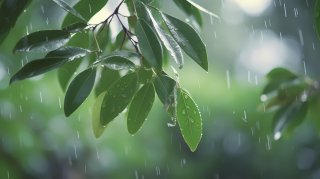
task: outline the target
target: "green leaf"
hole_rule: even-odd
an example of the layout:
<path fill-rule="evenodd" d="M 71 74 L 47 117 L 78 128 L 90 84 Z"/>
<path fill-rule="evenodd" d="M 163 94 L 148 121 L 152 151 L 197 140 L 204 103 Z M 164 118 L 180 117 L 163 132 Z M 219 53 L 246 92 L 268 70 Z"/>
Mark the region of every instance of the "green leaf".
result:
<path fill-rule="evenodd" d="M 159 9 L 162 9 L 163 7 L 163 0 L 155 0 L 150 4 L 153 6 Z"/>
<path fill-rule="evenodd" d="M 188 24 L 179 19 L 164 13 L 161 13 L 162 17 L 168 28 L 173 37 L 182 49 L 197 63 L 205 70 L 208 71 L 208 59 L 205 45 L 197 32 Z"/>
<path fill-rule="evenodd" d="M 270 81 L 289 81 L 294 79 L 298 77 L 297 76 L 288 70 L 284 68 L 282 68 L 278 67 L 280 68 L 275 68 L 269 72 L 266 76 L 267 80 Z"/>
<path fill-rule="evenodd" d="M 75 73 L 84 59 L 84 57 L 81 58 L 77 60 L 74 60 L 65 64 L 59 68 L 58 73 L 59 84 L 63 91 L 66 91 L 67 88 L 71 78 L 72 78 Z M 67 46 L 79 46 L 83 48 L 88 48 L 89 46 L 89 34 L 87 33 L 77 33 L 72 37 L 66 45 Z"/>
<path fill-rule="evenodd" d="M 81 20 L 85 22 L 87 22 L 79 13 L 68 4 L 62 0 L 52 0 L 65 10 Z"/>
<path fill-rule="evenodd" d="M 92 69 L 93 68 L 88 68 L 82 72 L 77 76 L 75 78 L 71 83 L 68 88 L 65 98 L 64 105 L 64 110 L 66 117 L 69 117 L 85 100 L 89 95 L 93 88 L 95 80 L 96 74 L 96 68 Z"/>
<path fill-rule="evenodd" d="M 178 7 L 189 17 L 192 23 L 192 25 L 197 29 L 195 30 L 201 31 L 201 30 L 203 27 L 203 22 L 201 14 L 199 9 L 194 7 L 191 3 L 186 0 L 173 0 Z"/>
<path fill-rule="evenodd" d="M 127 121 L 127 128 L 129 133 L 133 135 L 139 131 L 147 117 L 153 105 L 155 97 L 155 93 L 153 85 L 150 81 L 149 83 L 145 84 L 137 93 L 134 97 L 131 103 L 128 114 Z"/>
<path fill-rule="evenodd" d="M 317 0 L 316 5 L 315 3 L 314 16 L 314 21 L 316 29 L 317 34 L 319 39 L 320 39 L 320 2 Z"/>
<path fill-rule="evenodd" d="M 273 119 L 274 138 L 277 140 L 278 139 L 286 132 L 288 133 L 292 133 L 295 127 L 299 125 L 304 119 L 307 113 L 308 107 L 308 103 L 299 101 L 295 102 L 290 105 L 285 106 L 278 110 Z"/>
<path fill-rule="evenodd" d="M 1 4 L 0 11 L 0 25 L 1 23 L 0 30 L 0 46 L 2 43 L 8 35 L 12 26 L 13 28 L 18 18 L 23 11 L 32 1 L 33 0 L 6 0 Z"/>
<path fill-rule="evenodd" d="M 101 71 L 100 78 L 96 86 L 95 87 L 95 95 L 97 96 L 103 92 L 108 90 L 112 84 L 114 84 L 120 77 L 119 71 L 106 68 Z M 100 113 L 99 114 L 100 116 Z"/>
<path fill-rule="evenodd" d="M 134 68 L 135 66 L 135 64 L 131 61 L 126 58 L 117 56 L 113 56 L 115 57 L 111 57 L 106 60 L 103 61 L 102 64 L 111 69 L 116 70 L 129 70 Z"/>
<path fill-rule="evenodd" d="M 68 46 L 66 47 L 62 47 L 56 50 L 49 53 L 44 57 L 47 58 L 68 58 L 70 62 L 71 61 L 74 60 L 74 59 L 83 57 L 91 53 L 92 53 L 92 51 L 85 49 L 77 47 Z"/>
<path fill-rule="evenodd" d="M 167 75 L 157 75 L 154 82 L 156 92 L 160 100 L 163 104 L 165 104 L 169 98 L 169 97 L 172 93 L 176 84 L 176 81 Z"/>
<path fill-rule="evenodd" d="M 265 88 L 264 87 L 263 94 L 267 94 L 273 91 L 278 89 L 279 88 L 281 84 L 289 82 L 289 83 L 291 82 L 289 81 L 294 82 L 298 77 L 292 73 L 288 70 L 283 68 L 276 68 L 272 70 L 266 75 L 267 82 L 268 80 L 269 82 Z"/>
<path fill-rule="evenodd" d="M 95 66 L 100 63 L 105 64 L 107 64 L 110 59 L 120 58 L 125 59 L 132 61 L 140 61 L 141 57 L 140 55 L 134 52 L 126 51 L 115 51 L 113 52 L 108 54 L 100 58 L 94 63 L 90 66 Z"/>
<path fill-rule="evenodd" d="M 155 0 L 138 0 L 146 4 L 150 4 Z"/>
<path fill-rule="evenodd" d="M 181 49 L 178 44 L 173 37 L 160 26 L 157 23 L 153 17 L 150 11 L 144 4 L 140 2 L 136 2 L 135 5 L 135 6 L 137 10 L 138 18 L 141 19 L 148 19 L 149 23 L 148 23 L 157 33 L 159 37 L 170 54 L 173 58 L 180 69 L 182 68 L 184 63 Z"/>
<path fill-rule="evenodd" d="M 10 31 L 9 30 L 1 34 L 0 35 L 0 46 L 1 46 L 3 42 L 4 42 L 8 35 L 9 35 Z"/>
<path fill-rule="evenodd" d="M 53 51 L 63 46 L 70 40 L 71 36 L 71 35 L 68 31 L 58 30 L 47 30 L 43 31 L 40 31 L 32 33 L 24 37 L 18 41 L 13 50 L 13 53 L 30 52 L 40 53 Z"/>
<path fill-rule="evenodd" d="M 107 4 L 108 0 L 82 0 L 73 6 L 73 8 L 74 10 L 81 13 L 82 17 L 87 21 L 88 21 L 97 13 Z M 79 18 L 70 13 L 68 13 L 64 19 L 61 26 L 63 28 L 69 25 L 70 24 L 77 22 L 83 22 Z"/>
<path fill-rule="evenodd" d="M 199 110 L 196 104 L 190 96 L 184 91 L 180 88 L 178 91 L 177 112 L 177 118 L 180 128 L 182 134 L 184 139 L 190 148 L 193 153 L 196 149 L 201 139 L 202 135 L 202 121 Z"/>
<path fill-rule="evenodd" d="M 104 98 L 101 109 L 101 115 L 100 120 L 102 125 L 106 125 L 109 123 L 123 111 L 130 102 L 134 94 L 137 84 L 138 78 L 137 73 L 129 73 L 121 78 L 110 87 L 107 92 Z"/>
<path fill-rule="evenodd" d="M 139 43 L 139 45 L 141 52 L 145 58 L 157 71 L 161 71 L 162 69 L 163 50 L 160 42 L 156 35 L 151 28 L 144 20 L 140 19 L 137 24 L 136 26 L 136 30 L 137 36 Z"/>
<path fill-rule="evenodd" d="M 134 16 L 135 14 L 135 9 L 133 0 L 125 0 L 124 3 L 125 4 L 127 5 L 128 10 L 130 14 L 130 16 Z"/>
<path fill-rule="evenodd" d="M 104 97 L 107 92 L 107 90 L 99 95 L 94 103 L 92 111 L 92 124 L 93 132 L 96 138 L 99 138 L 104 132 L 107 127 L 108 126 L 103 126 L 100 121 L 100 116 L 101 108 Z"/>
<path fill-rule="evenodd" d="M 62 29 L 63 30 L 67 31 L 71 33 L 77 32 L 82 30 L 88 26 L 86 23 L 80 22 L 76 22 L 78 23 L 74 23 L 69 25 Z"/>
<path fill-rule="evenodd" d="M 129 27 L 131 31 L 135 31 L 135 28 L 138 20 L 136 16 L 130 16 L 129 15 L 128 20 Z"/>
<path fill-rule="evenodd" d="M 206 13 L 210 15 L 211 16 L 215 16 L 213 17 L 220 18 L 215 14 L 214 14 L 211 12 L 210 12 L 199 5 L 190 0 L 185 0 L 187 1 L 192 5 L 194 6 L 201 11 Z"/>
<path fill-rule="evenodd" d="M 10 84 L 17 81 L 21 81 L 21 80 L 37 76 L 52 70 L 57 68 L 61 66 L 69 60 L 65 58 L 45 58 L 43 59 L 34 60 L 28 63 L 11 78 L 10 83 Z"/>
<path fill-rule="evenodd" d="M 138 72 L 138 82 L 141 84 L 145 84 L 150 82 L 152 77 L 153 73 L 151 69 L 141 68 Z"/>
<path fill-rule="evenodd" d="M 116 39 L 114 43 L 112 44 L 111 45 L 110 51 L 116 51 L 114 50 L 119 49 L 123 41 L 125 33 L 124 30 L 121 30 L 117 36 L 116 35 Z M 124 43 L 127 41 L 128 41 L 128 37 L 127 37 Z"/>

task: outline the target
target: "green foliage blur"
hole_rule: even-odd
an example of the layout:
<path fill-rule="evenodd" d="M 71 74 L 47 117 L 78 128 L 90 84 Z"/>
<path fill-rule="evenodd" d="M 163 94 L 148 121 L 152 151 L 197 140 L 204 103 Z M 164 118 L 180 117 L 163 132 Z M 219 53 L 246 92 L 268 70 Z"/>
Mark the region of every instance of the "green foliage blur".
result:
<path fill-rule="evenodd" d="M 58 79 L 59 68 L 38 77 L 17 82 L 9 86 L 9 79 L 28 62 L 35 59 L 43 58 L 46 54 L 21 53 L 13 55 L 12 51 L 16 43 L 27 34 L 40 30 L 59 29 L 66 12 L 52 1 L 38 1 L 34 0 L 22 14 L 6 39 L 0 47 L 0 135 L 1 139 L 0 152 L 0 178 L 78 178 L 251 178 L 320 178 L 319 146 L 319 102 L 314 100 L 308 108 L 312 108 L 303 123 L 294 129 L 292 136 L 283 136 L 278 140 L 274 139 L 272 124 L 273 112 L 256 110 L 263 104 L 260 98 L 267 81 L 264 76 L 272 69 L 279 66 L 290 69 L 296 74 L 317 80 L 319 76 L 318 68 L 320 63 L 317 59 L 320 44 L 313 26 L 313 10 L 316 0 L 298 1 L 269 1 L 268 7 L 262 14 L 251 16 L 244 13 L 234 1 L 219 1 L 199 0 L 194 2 L 221 16 L 221 22 L 203 13 L 203 28 L 201 35 L 205 42 L 209 58 L 209 73 L 205 71 L 184 54 L 185 62 L 183 69 L 179 70 L 181 85 L 188 90 L 200 109 L 203 126 L 202 138 L 196 151 L 192 153 L 184 140 L 178 126 L 168 127 L 167 123 L 172 123 L 170 116 L 163 110 L 161 101 L 157 98 L 142 129 L 132 137 L 127 131 L 125 114 L 120 114 L 108 127 L 103 135 L 97 139 L 92 131 L 92 107 L 97 96 L 92 92 L 88 98 L 69 118 L 65 117 L 63 109 L 65 92 L 61 89 Z M 270 39 L 276 39 L 278 43 L 284 43 L 285 48 L 266 53 L 258 51 L 258 57 L 271 56 L 287 58 L 281 63 L 276 63 L 264 65 L 253 66 L 254 60 L 241 60 L 255 55 L 246 56 L 246 50 L 253 51 L 260 46 L 267 45 L 264 49 L 273 48 Z M 163 11 L 188 22 L 190 19 L 171 1 L 164 0 Z M 286 48 L 299 51 L 298 61 L 294 61 Z M 179 69 L 171 58 L 165 70 L 173 77 L 170 65 Z M 109 0 L 111 12 L 118 2 Z M 82 71 L 90 57 L 87 58 L 77 73 Z M 78 1 L 68 0 L 68 4 L 74 4 Z M 301 42 L 300 30 L 304 34 Z M 130 49 L 130 44 L 124 47 Z M 295 9 L 299 10 L 298 16 Z"/>

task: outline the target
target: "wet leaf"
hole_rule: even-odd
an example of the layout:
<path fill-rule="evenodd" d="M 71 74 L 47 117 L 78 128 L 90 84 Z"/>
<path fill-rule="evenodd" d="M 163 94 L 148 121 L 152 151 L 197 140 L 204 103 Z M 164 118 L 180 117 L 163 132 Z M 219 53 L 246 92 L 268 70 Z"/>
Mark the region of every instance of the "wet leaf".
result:
<path fill-rule="evenodd" d="M 91 53 L 92 53 L 92 51 L 85 49 L 77 47 L 68 46 L 66 47 L 62 47 L 56 50 L 49 53 L 44 57 L 47 58 L 68 58 L 70 62 L 71 61 L 75 59 L 83 57 Z"/>
<path fill-rule="evenodd" d="M 28 63 L 13 76 L 10 81 L 10 84 L 14 82 L 33 77 L 40 75 L 57 68 L 61 66 L 69 60 L 65 58 L 45 58 L 43 59 L 34 60 Z"/>
<path fill-rule="evenodd" d="M 85 22 L 88 22 L 79 14 L 81 13 L 79 13 L 68 4 L 64 1 L 62 0 L 52 0 L 56 3 L 62 8 L 76 17 Z"/>
<path fill-rule="evenodd" d="M 194 7 L 191 3 L 186 0 L 173 0 L 177 6 L 178 7 L 189 17 L 192 24 L 196 29 L 196 30 L 201 31 L 202 27 L 203 27 L 203 23 L 202 16 L 199 9 Z"/>
<path fill-rule="evenodd" d="M 113 52 L 108 54 L 100 58 L 94 63 L 90 66 L 95 66 L 100 63 L 107 65 L 109 63 L 111 66 L 111 62 L 115 60 L 111 60 L 109 59 L 127 59 L 125 60 L 129 61 L 131 61 L 131 63 L 129 62 L 128 63 L 128 64 L 131 68 L 132 64 L 132 61 L 134 61 L 140 61 L 141 57 L 140 55 L 134 52 L 126 51 L 115 51 Z M 110 60 L 110 63 L 108 61 Z"/>
<path fill-rule="evenodd" d="M 155 97 L 155 93 L 153 85 L 150 81 L 149 83 L 146 84 L 137 92 L 132 101 L 130 107 L 128 114 L 127 121 L 127 128 L 129 133 L 133 135 L 139 131 L 147 117 L 153 105 Z"/>
<path fill-rule="evenodd" d="M 166 31 L 160 26 L 157 23 L 153 17 L 150 11 L 143 3 L 139 2 L 135 2 L 135 6 L 137 10 L 137 14 L 139 19 L 147 19 L 147 21 L 150 26 L 157 34 L 161 40 L 163 44 L 169 52 L 172 57 L 181 70 L 181 67 L 182 69 L 184 63 L 183 58 L 182 52 L 180 47 L 173 37 Z"/>
<path fill-rule="evenodd" d="M 65 97 L 64 106 L 64 110 L 66 117 L 68 117 L 84 102 L 91 92 L 93 88 L 95 80 L 96 74 L 96 68 L 92 69 L 93 68 L 88 68 L 82 72 L 77 76 L 74 79 L 69 86 Z"/>
<path fill-rule="evenodd" d="M 198 33 L 188 24 L 179 19 L 164 13 L 161 13 L 162 17 L 168 28 L 171 34 L 175 40 L 184 51 L 197 63 L 205 70 L 208 71 L 208 59 L 205 45 L 202 40 Z"/>
<path fill-rule="evenodd" d="M 74 10 L 81 13 L 81 15 L 87 22 L 107 4 L 108 0 L 94 0 L 96 1 L 88 0 L 82 0 L 76 3 L 73 7 Z M 61 26 L 63 28 L 69 25 L 70 24 L 77 22 L 81 22 L 84 20 L 81 20 L 77 17 L 70 13 L 68 13 L 64 19 Z"/>
<path fill-rule="evenodd" d="M 289 105 L 287 105 L 278 110 L 275 115 L 273 119 L 274 138 L 277 140 L 278 139 L 286 132 L 288 133 L 292 133 L 295 127 L 299 125 L 304 119 L 307 113 L 308 107 L 308 103 L 306 102 L 297 101 Z"/>
<path fill-rule="evenodd" d="M 210 12 L 199 5 L 195 3 L 191 0 L 185 0 L 187 1 L 192 5 L 201 11 L 206 13 L 211 16 L 218 18 L 220 18 L 215 14 L 214 14 L 211 12 Z"/>
<path fill-rule="evenodd" d="M 63 91 L 67 91 L 66 90 L 70 81 L 73 76 L 77 71 L 77 70 L 84 59 L 86 57 L 82 57 L 82 58 L 75 60 L 72 61 L 65 64 L 59 68 L 58 73 L 59 84 Z M 67 46 L 78 46 L 82 48 L 88 48 L 89 46 L 89 34 L 87 33 L 77 33 L 72 37 L 66 45 Z"/>
<path fill-rule="evenodd" d="M 314 19 L 316 31 L 319 39 L 320 39 L 320 3 L 318 0 L 315 5 L 314 14 Z"/>
<path fill-rule="evenodd" d="M 24 37 L 18 41 L 13 50 L 13 53 L 30 52 L 40 53 L 49 52 L 57 49 L 63 46 L 70 40 L 71 36 L 71 35 L 68 31 L 58 30 L 43 30 L 45 31 L 40 31 L 32 33 Z"/>
<path fill-rule="evenodd" d="M 105 92 L 101 93 L 97 98 L 93 106 L 92 113 L 92 124 L 93 132 L 96 138 L 99 138 L 104 132 L 107 127 L 108 126 L 103 126 L 100 121 L 100 116 L 101 108 L 104 97 L 107 92 L 106 90 Z"/>
<path fill-rule="evenodd" d="M 150 82 L 152 78 L 153 73 L 151 69 L 141 68 L 138 72 L 138 82 L 141 84 L 145 84 Z"/>
<path fill-rule="evenodd" d="M 149 4 L 153 2 L 155 0 L 138 0 L 146 4 Z"/>
<path fill-rule="evenodd" d="M 156 92 L 160 100 L 164 105 L 168 99 L 170 95 L 173 91 L 176 84 L 176 81 L 167 75 L 156 75 L 154 83 Z"/>
<path fill-rule="evenodd" d="M 106 125 L 112 121 L 115 118 L 125 109 L 130 102 L 134 94 L 137 84 L 138 78 L 137 73 L 129 73 L 121 78 L 117 81 L 108 89 L 103 101 L 101 109 L 100 118 L 101 123 L 102 125 Z"/>
<path fill-rule="evenodd" d="M 202 121 L 199 110 L 196 104 L 190 96 L 184 91 L 180 88 L 178 91 L 177 112 L 177 118 L 180 128 L 182 134 L 184 139 L 190 148 L 193 153 L 196 149 L 201 139 L 202 135 Z"/>
<path fill-rule="evenodd" d="M 113 56 L 115 57 L 111 57 L 106 60 L 103 61 L 102 64 L 111 69 L 116 70 L 127 70 L 132 69 L 136 66 L 135 65 L 133 62 L 126 58 L 117 56 Z"/>
<path fill-rule="evenodd" d="M 33 0 L 6 0 L 1 4 L 0 11 L 0 25 L 1 23 L 0 30 L 0 45 L 1 45 L 8 35 L 12 26 L 12 29 L 16 23 L 17 20 L 20 15 L 32 1 Z"/>
<path fill-rule="evenodd" d="M 100 78 L 99 81 L 95 87 L 95 95 L 98 96 L 103 92 L 108 90 L 112 84 L 114 84 L 120 77 L 119 71 L 106 68 L 104 70 L 103 68 L 99 77 Z M 99 114 L 100 116 L 100 113 Z"/>
<path fill-rule="evenodd" d="M 136 26 L 136 30 L 137 36 L 139 43 L 139 45 L 141 52 L 145 58 L 157 71 L 161 71 L 162 69 L 163 50 L 160 42 L 156 35 L 148 24 L 142 19 L 140 19 L 137 24 Z"/>
<path fill-rule="evenodd" d="M 63 30 L 68 31 L 68 32 L 72 33 L 80 31 L 84 29 L 88 26 L 86 23 L 80 22 L 76 22 L 78 23 L 74 23 L 69 25 L 62 29 Z"/>

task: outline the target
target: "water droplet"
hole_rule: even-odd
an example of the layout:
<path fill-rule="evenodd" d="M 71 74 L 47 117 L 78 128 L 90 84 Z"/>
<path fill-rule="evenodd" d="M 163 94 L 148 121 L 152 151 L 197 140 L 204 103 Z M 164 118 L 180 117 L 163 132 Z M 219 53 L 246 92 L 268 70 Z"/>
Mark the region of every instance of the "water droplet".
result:
<path fill-rule="evenodd" d="M 182 42 L 182 46 L 186 47 L 184 46 L 186 46 L 185 42 Z"/>
<path fill-rule="evenodd" d="M 191 108 L 187 105 L 186 108 L 189 109 Z"/>
<path fill-rule="evenodd" d="M 190 118 L 191 123 L 194 123 L 194 119 L 192 118 Z"/>
<path fill-rule="evenodd" d="M 188 97 L 189 96 L 185 94 L 184 98 L 185 97 L 186 100 Z"/>
<path fill-rule="evenodd" d="M 194 111 L 194 114 L 196 114 L 196 111 Z"/>
<path fill-rule="evenodd" d="M 184 108 L 182 111 L 182 114 L 186 114 L 186 110 Z"/>
<path fill-rule="evenodd" d="M 126 94 L 122 94 L 122 97 L 125 98 L 128 96 Z"/>

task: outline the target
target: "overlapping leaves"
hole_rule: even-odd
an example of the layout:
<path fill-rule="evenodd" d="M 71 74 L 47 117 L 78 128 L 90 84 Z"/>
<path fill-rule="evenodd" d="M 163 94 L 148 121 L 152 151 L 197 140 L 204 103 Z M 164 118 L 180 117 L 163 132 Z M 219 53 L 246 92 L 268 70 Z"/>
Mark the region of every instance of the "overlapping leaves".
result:
<path fill-rule="evenodd" d="M 205 46 L 199 34 L 187 23 L 160 11 L 163 5 L 163 0 L 126 0 L 122 2 L 108 19 L 96 25 L 88 24 L 88 21 L 109 1 L 97 1 L 81 0 L 72 7 L 63 0 L 53 0 L 57 4 L 68 12 L 61 26 L 62 30 L 47 30 L 32 33 L 19 40 L 14 48 L 12 53 L 48 53 L 44 58 L 32 61 L 27 64 L 11 78 L 10 83 L 40 75 L 57 68 L 61 68 L 58 72 L 59 82 L 64 92 L 67 88 L 64 104 L 64 112 L 67 117 L 73 114 L 87 98 L 93 89 L 97 98 L 92 109 L 92 125 L 94 134 L 96 138 L 100 137 L 110 123 L 122 112 L 127 108 L 127 129 L 130 134 L 135 134 L 140 130 L 152 107 L 157 94 L 166 111 L 173 119 L 178 121 L 182 134 L 190 149 L 194 152 L 201 139 L 202 131 L 201 117 L 197 106 L 187 91 L 180 86 L 177 71 L 173 69 L 177 77 L 176 81 L 163 71 L 163 64 L 168 64 L 167 59 L 169 53 L 180 69 L 183 67 L 184 61 L 181 49 L 206 71 L 208 71 L 208 61 Z M 109 24 L 113 17 L 118 17 L 118 9 L 123 2 L 127 5 L 130 15 L 128 19 L 129 29 L 122 25 L 123 29 L 118 35 L 114 44 L 110 44 Z M 179 7 L 190 17 L 194 17 L 192 21 L 196 28 L 202 28 L 202 20 L 200 10 L 215 16 L 190 0 L 183 1 L 173 0 L 183 6 Z M 0 12 L 0 21 L 12 9 L 16 10 L 14 17 L 15 22 L 22 8 L 28 5 L 21 3 L 21 7 L 9 7 L 4 11 Z M 0 27 L 0 43 L 4 40 L 9 28 L 15 24 Z M 121 49 L 127 41 L 134 45 L 136 52 L 122 51 Z M 79 70 L 81 64 L 86 64 L 90 62 L 86 69 L 71 79 Z M 119 70 L 127 70 L 126 74 L 121 77 Z M 168 27 L 169 31 L 161 26 L 162 22 Z M 87 32 L 93 30 L 93 38 Z M 103 29 L 108 29 L 107 33 L 103 33 Z M 113 51 L 119 48 L 121 51 Z"/>

